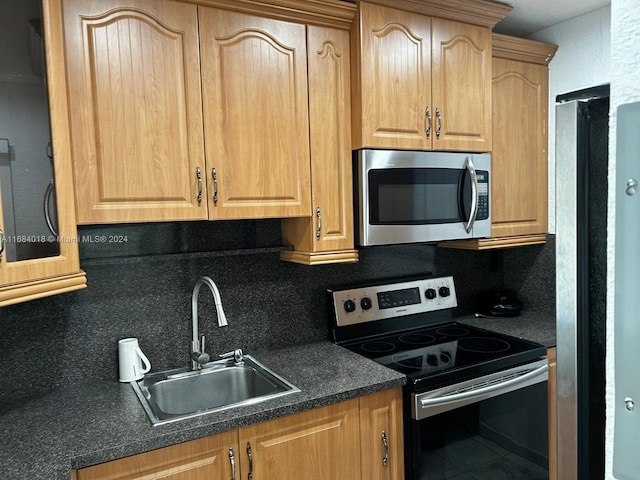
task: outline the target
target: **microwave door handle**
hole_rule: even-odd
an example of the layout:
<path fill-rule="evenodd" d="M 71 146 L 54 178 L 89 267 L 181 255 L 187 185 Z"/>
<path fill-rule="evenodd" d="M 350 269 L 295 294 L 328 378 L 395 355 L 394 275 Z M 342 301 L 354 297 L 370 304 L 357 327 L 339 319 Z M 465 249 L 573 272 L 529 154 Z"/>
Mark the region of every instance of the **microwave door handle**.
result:
<path fill-rule="evenodd" d="M 478 198 L 478 182 L 476 172 L 474 165 L 470 156 L 468 156 L 465 161 L 464 167 L 467 171 L 471 179 L 471 190 L 472 188 L 471 197 L 471 209 L 468 221 L 465 226 L 465 229 L 467 233 L 471 232 L 476 219 L 477 214 Z"/>

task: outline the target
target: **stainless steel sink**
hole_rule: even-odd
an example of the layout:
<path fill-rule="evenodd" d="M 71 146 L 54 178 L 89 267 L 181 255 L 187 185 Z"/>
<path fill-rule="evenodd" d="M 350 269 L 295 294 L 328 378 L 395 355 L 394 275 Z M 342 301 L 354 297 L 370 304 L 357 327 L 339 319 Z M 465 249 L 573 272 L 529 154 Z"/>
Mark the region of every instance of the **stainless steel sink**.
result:
<path fill-rule="evenodd" d="M 249 355 L 243 355 L 243 365 L 236 365 L 233 361 L 223 360 L 207 363 L 202 370 L 189 371 L 187 367 L 145 375 L 144 379 L 131 384 L 151 422 L 156 425 L 261 402 L 300 391 L 299 389 L 261 364 Z"/>

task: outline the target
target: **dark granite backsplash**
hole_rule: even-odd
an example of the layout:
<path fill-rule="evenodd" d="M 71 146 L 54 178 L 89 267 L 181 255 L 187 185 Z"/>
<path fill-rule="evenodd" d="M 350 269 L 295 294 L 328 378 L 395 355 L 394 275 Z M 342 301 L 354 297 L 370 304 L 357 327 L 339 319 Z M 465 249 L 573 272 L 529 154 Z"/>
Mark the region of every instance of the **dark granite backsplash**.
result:
<path fill-rule="evenodd" d="M 87 274 L 88 289 L 7 307 L 0 309 L 0 344 L 2 376 L 0 380 L 0 398 L 34 394 L 62 385 L 96 379 L 117 379 L 117 340 L 126 337 L 137 337 L 154 370 L 187 365 L 191 333 L 191 294 L 194 283 L 202 275 L 210 276 L 218 286 L 229 326 L 218 329 L 211 294 L 202 288 L 199 299 L 200 331 L 207 336 L 208 352 L 218 354 L 240 347 L 247 352 L 327 339 L 327 309 L 325 291 L 328 286 L 393 277 L 428 274 L 455 276 L 459 305 L 455 315 L 471 314 L 473 295 L 483 289 L 510 286 L 526 293 L 523 298 L 532 308 L 547 309 L 549 297 L 549 273 L 554 257 L 554 244 L 505 252 L 477 252 L 443 249 L 430 245 L 392 246 L 361 249 L 359 263 L 308 267 L 279 260 L 280 225 L 278 220 L 261 221 L 199 222 L 81 227 L 79 233 L 93 239 L 103 235 L 122 236 L 123 243 L 81 242 L 81 265 Z"/>

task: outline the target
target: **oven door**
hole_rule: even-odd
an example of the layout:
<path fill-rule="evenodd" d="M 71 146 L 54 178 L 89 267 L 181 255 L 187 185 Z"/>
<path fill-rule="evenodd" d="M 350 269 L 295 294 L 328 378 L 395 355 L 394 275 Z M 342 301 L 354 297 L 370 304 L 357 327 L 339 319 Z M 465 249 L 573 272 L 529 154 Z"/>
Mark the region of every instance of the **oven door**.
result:
<path fill-rule="evenodd" d="M 547 388 L 548 368 L 546 359 L 429 392 L 411 394 L 411 418 L 406 420 L 406 451 L 407 479 L 427 480 L 508 479 L 539 480 L 548 479 L 548 447 Z"/>

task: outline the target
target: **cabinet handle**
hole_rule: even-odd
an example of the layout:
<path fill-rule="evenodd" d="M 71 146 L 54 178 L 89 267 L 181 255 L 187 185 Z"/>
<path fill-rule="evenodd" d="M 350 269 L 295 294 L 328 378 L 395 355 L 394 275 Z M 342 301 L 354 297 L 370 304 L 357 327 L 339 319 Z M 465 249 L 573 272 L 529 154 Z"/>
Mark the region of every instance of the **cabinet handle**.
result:
<path fill-rule="evenodd" d="M 235 457 L 232 446 L 229 449 L 229 458 L 231 466 L 232 475 L 231 480 L 236 480 L 236 474 Z"/>
<path fill-rule="evenodd" d="M 318 206 L 316 209 L 316 215 L 318 219 L 318 224 L 316 232 L 316 239 L 319 240 L 321 239 L 322 219 L 320 206 L 319 208 Z"/>
<path fill-rule="evenodd" d="M 201 205 L 202 199 L 202 193 L 203 187 L 202 180 L 202 176 L 200 167 L 196 167 L 196 176 L 198 183 L 198 193 L 197 197 L 198 205 Z"/>
<path fill-rule="evenodd" d="M 436 116 L 438 123 L 436 131 L 436 138 L 440 139 L 440 135 L 442 127 L 442 116 L 440 111 L 439 108 L 436 108 Z"/>
<path fill-rule="evenodd" d="M 218 196 L 218 195 L 217 173 L 215 168 L 212 168 L 212 178 L 214 186 L 214 190 L 212 199 L 213 201 L 214 206 L 217 206 Z"/>
<path fill-rule="evenodd" d="M 253 478 L 253 463 L 252 452 L 250 444 L 250 442 L 247 442 L 246 449 L 249 461 L 249 471 L 247 477 L 248 480 L 252 480 Z"/>
<path fill-rule="evenodd" d="M 4 252 L 5 246 L 6 241 L 4 233 L 2 229 L 0 229 L 0 260 L 2 257 L 2 253 Z"/>
<path fill-rule="evenodd" d="M 385 431 L 382 431 L 381 438 L 383 445 L 385 449 L 385 453 L 382 459 L 382 461 L 383 467 L 387 467 L 389 459 L 389 448 Z"/>
<path fill-rule="evenodd" d="M 430 136 L 432 128 L 432 120 L 431 113 L 429 107 L 426 107 L 425 114 L 427 122 L 426 137 L 429 140 Z"/>
<path fill-rule="evenodd" d="M 53 223 L 49 207 L 51 198 L 55 190 L 54 180 L 51 179 L 45 191 L 44 200 L 44 205 L 43 205 L 45 220 L 50 231 L 54 236 L 58 237 L 58 232 Z"/>

